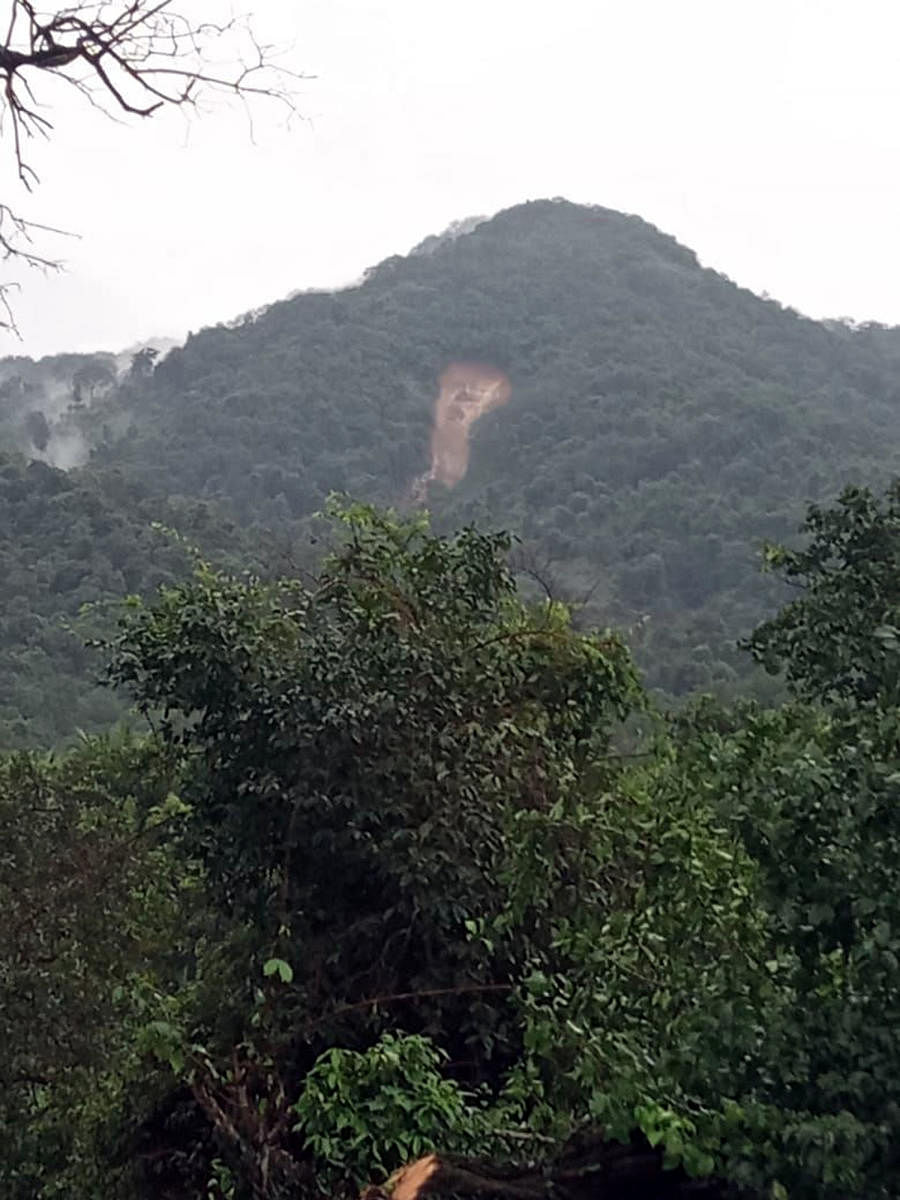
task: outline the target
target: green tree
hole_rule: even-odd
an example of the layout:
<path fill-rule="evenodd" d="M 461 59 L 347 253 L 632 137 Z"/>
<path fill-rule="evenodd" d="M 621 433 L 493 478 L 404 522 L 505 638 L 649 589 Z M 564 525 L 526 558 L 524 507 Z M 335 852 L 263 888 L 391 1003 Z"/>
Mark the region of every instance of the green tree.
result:
<path fill-rule="evenodd" d="M 803 528 L 808 542 L 801 551 L 771 545 L 766 552 L 767 565 L 802 594 L 756 631 L 747 644 L 756 659 L 773 671 L 784 669 L 796 694 L 827 703 L 845 701 L 861 708 L 871 703 L 888 708 L 900 702 L 898 659 L 900 645 L 900 482 L 894 483 L 881 498 L 864 488 L 847 488 L 832 508 L 812 507 Z"/>
<path fill-rule="evenodd" d="M 900 911 L 898 881 L 900 851 L 900 699 L 897 664 L 898 570 L 900 563 L 900 492 L 895 484 L 882 499 L 865 490 L 848 489 L 831 509 L 811 508 L 804 530 L 808 538 L 803 549 L 768 548 L 767 563 L 800 591 L 796 598 L 748 640 L 753 655 L 771 670 L 784 672 L 797 699 L 776 711 L 746 705 L 727 715 L 704 705 L 680 719 L 682 752 L 692 786 L 712 796 L 759 866 L 768 916 L 772 978 L 778 983 L 749 1087 L 754 1099 L 780 1109 L 785 1168 L 782 1178 L 798 1196 L 897 1196 L 900 1101 L 897 1031 L 900 1026 Z"/>
<path fill-rule="evenodd" d="M 145 1112 L 158 1097 L 146 1082 L 138 1045 L 138 1030 L 161 1013 L 156 997 L 180 973 L 191 893 L 199 878 L 176 848 L 184 807 L 169 790 L 173 775 L 169 758 L 154 743 L 122 739 L 88 741 L 63 758 L 21 754 L 0 759 L 0 820 L 4 833 L 0 862 L 0 1033 L 4 1049 L 0 1071 L 0 1191 L 13 1200 L 60 1196 L 118 1196 L 131 1171 L 113 1152 L 126 1115 Z"/>
<path fill-rule="evenodd" d="M 459 1139 L 464 1125 L 482 1130 L 481 1152 L 533 1153 L 535 1132 L 547 1156 L 575 1130 L 600 1121 L 622 1137 L 642 1123 L 695 1171 L 713 1169 L 708 1142 L 691 1136 L 693 1105 L 712 1102 L 725 1070 L 716 1048 L 732 1036 L 758 987 L 760 928 L 749 862 L 706 804 L 656 766 L 633 770 L 616 748 L 624 718 L 640 719 L 643 700 L 623 645 L 610 634 L 576 634 L 559 604 L 522 605 L 505 561 L 508 538 L 467 529 L 452 537 L 434 537 L 423 518 L 399 521 L 364 506 L 334 508 L 344 535 L 319 578 L 309 584 L 228 579 L 203 568 L 192 582 L 165 588 L 153 605 L 132 607 L 114 648 L 113 679 L 130 689 L 163 738 L 190 766 L 182 793 L 191 806 L 191 846 L 202 856 L 221 909 L 242 933 L 222 948 L 215 973 L 201 979 L 181 1076 L 224 1144 L 231 1176 L 253 1195 L 293 1195 L 309 1155 L 358 1175 L 358 1146 L 374 1143 L 385 1169 L 438 1126 Z M 414 1063 L 404 1102 L 389 1106 L 344 1151 L 347 1116 L 380 1105 L 370 1090 L 390 1062 Z M 432 1126 L 421 1115 L 439 1104 Z M 400 1038 L 386 1053 L 383 1035 Z"/>
<path fill-rule="evenodd" d="M 190 753 L 197 767 L 185 794 L 193 805 L 198 844 L 225 905 L 266 924 L 272 934 L 286 927 L 305 963 L 312 1007 L 427 987 L 454 988 L 474 967 L 473 987 L 491 982 L 482 957 L 463 935 L 466 918 L 500 914 L 507 902 L 497 882 L 510 828 L 569 802 L 580 770 L 609 752 L 612 729 L 640 697 L 627 653 L 613 636 L 574 637 L 563 610 L 550 607 L 532 614 L 519 603 L 504 557 L 507 537 L 466 531 L 446 540 L 429 534 L 421 519 L 399 523 L 359 506 L 339 513 L 348 538 L 313 587 L 226 579 L 204 569 L 193 582 L 164 589 L 154 606 L 134 608 L 118 644 L 113 679 L 131 690 L 171 744 Z M 507 968 L 519 954 L 511 943 L 497 962 Z M 469 999 L 453 1006 L 465 1026 Z M 373 961 L 373 941 L 386 950 Z"/>

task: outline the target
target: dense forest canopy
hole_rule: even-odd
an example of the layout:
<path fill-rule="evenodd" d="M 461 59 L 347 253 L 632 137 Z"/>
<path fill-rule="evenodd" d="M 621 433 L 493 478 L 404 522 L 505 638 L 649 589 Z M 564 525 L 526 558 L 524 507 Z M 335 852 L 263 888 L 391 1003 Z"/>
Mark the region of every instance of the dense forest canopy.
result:
<path fill-rule="evenodd" d="M 847 483 L 881 486 L 897 471 L 899 335 L 894 330 L 815 322 L 751 294 L 698 263 L 693 253 L 634 216 L 543 200 L 455 229 L 375 268 L 356 286 L 334 293 L 302 293 L 229 325 L 205 330 L 162 357 L 148 347 L 126 359 L 102 354 L 0 362 L 0 443 L 9 455 L 3 501 L 2 724 L 3 745 L 40 745 L 80 729 L 100 729 L 115 700 L 99 700 L 81 650 L 60 625 L 88 600 L 150 588 L 177 557 L 146 533 L 152 519 L 182 532 L 208 555 L 230 545 L 233 557 L 276 572 L 288 555 L 308 567 L 311 518 L 331 491 L 402 507 L 422 498 L 440 530 L 473 521 L 515 533 L 522 576 L 581 606 L 580 620 L 625 628 L 649 685 L 673 696 L 706 689 L 724 697 L 770 687 L 734 647 L 786 594 L 757 568 L 762 541 L 790 539 L 808 502 L 825 501 Z M 467 474 L 454 486 L 416 487 L 431 466 L 432 428 L 441 375 L 452 363 L 476 363 L 509 379 L 509 400 L 471 424 Z M 38 697 L 56 675 L 66 682 L 65 713 L 45 710 Z M 78 547 L 84 529 L 92 531 L 89 556 Z M 68 468 L 64 477 L 27 461 Z"/>
<path fill-rule="evenodd" d="M 442 537 L 420 516 L 401 518 L 361 504 L 330 504 L 333 549 L 316 574 L 263 579 L 195 564 L 191 575 L 127 604 L 104 648 L 109 680 L 128 691 L 154 732 L 85 739 L 67 754 L 15 753 L 0 758 L 0 811 L 6 836 L 0 862 L 0 1020 L 6 1052 L 0 1068 L 0 1186 L 10 1199 L 287 1200 L 409 1193 L 389 1175 L 413 1158 L 443 1193 L 523 1200 L 659 1200 L 669 1197 L 865 1200 L 900 1197 L 898 808 L 900 484 L 881 496 L 856 488 L 808 515 L 803 548 L 770 547 L 771 568 L 800 590 L 753 633 L 744 652 L 788 680 L 791 697 L 777 708 L 699 698 L 670 717 L 654 709 L 617 634 L 576 630 L 564 604 L 520 598 L 506 535 L 467 529 Z"/>

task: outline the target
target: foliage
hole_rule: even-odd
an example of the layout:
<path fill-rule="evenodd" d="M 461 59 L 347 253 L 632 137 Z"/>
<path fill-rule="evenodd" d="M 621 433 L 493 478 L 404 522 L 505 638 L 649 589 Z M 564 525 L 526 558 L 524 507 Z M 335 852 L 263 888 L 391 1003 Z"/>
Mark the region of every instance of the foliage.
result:
<path fill-rule="evenodd" d="M 197 844 L 225 905 L 297 947 L 281 957 L 303 964 L 303 1000 L 312 1012 L 410 991 L 437 991 L 429 1020 L 451 1010 L 463 1036 L 486 1038 L 499 1013 L 471 1004 L 468 992 L 501 984 L 523 952 L 508 935 L 490 956 L 464 936 L 465 920 L 499 915 L 509 904 L 499 878 L 511 828 L 560 824 L 584 763 L 609 751 L 612 727 L 639 698 L 626 651 L 613 636 L 573 636 L 556 606 L 531 614 L 515 598 L 512 578 L 502 559 L 506 538 L 467 530 L 448 540 L 432 536 L 421 518 L 399 523 L 359 505 L 340 511 L 348 541 L 327 563 L 315 586 L 225 579 L 205 570 L 192 582 L 163 589 L 157 605 L 130 609 L 116 648 L 114 681 L 129 688 L 172 745 L 188 752 L 197 766 L 183 793 L 193 805 Z"/>
<path fill-rule="evenodd" d="M 897 485 L 881 499 L 866 490 L 849 489 L 831 509 L 811 509 L 806 526 L 810 542 L 801 552 L 771 548 L 768 562 L 802 590 L 795 600 L 753 634 L 749 647 L 772 668 L 782 667 L 800 699 L 770 713 L 750 706 L 726 717 L 704 708 L 684 718 L 685 755 L 693 785 L 712 796 L 760 867 L 771 932 L 771 968 L 785 1002 L 769 1011 L 755 1095 L 793 1115 L 789 1123 L 804 1130 L 805 1146 L 794 1166 L 796 1195 L 892 1195 L 887 1181 L 896 1176 L 900 1105 L 896 1031 L 900 1017 L 900 911 L 897 900 L 900 699 L 889 629 L 896 617 Z M 820 1179 L 814 1188 L 802 1177 L 818 1158 Z"/>
<path fill-rule="evenodd" d="M 226 562 L 243 548 L 240 533 L 205 504 L 174 499 L 163 506 L 134 494 L 122 479 L 101 481 L 87 473 L 57 471 L 45 464 L 0 456 L 0 746 L 6 748 L 58 745 L 78 731 L 99 732 L 126 714 L 124 700 L 99 684 L 103 660 L 85 643 L 91 634 L 108 630 L 123 593 L 151 593 L 158 585 L 186 575 L 191 558 L 182 545 L 151 527 L 157 517 Z"/>
<path fill-rule="evenodd" d="M 386 1178 L 395 1167 L 438 1149 L 446 1153 L 489 1153 L 503 1142 L 491 1113 L 456 1082 L 443 1074 L 447 1057 L 422 1036 L 385 1034 L 364 1053 L 334 1047 L 319 1058 L 304 1079 L 302 1091 L 294 1106 L 304 1143 L 324 1168 L 316 1175 L 324 1191 L 352 1181 L 360 1187 L 378 1175 Z"/>
<path fill-rule="evenodd" d="M 2 764 L 0 802 L 13 834 L 0 876 L 0 897 L 12 918 L 0 939 L 0 1018 L 13 1053 L 0 1084 L 4 1194 L 282 1200 L 321 1193 L 347 1197 L 424 1150 L 517 1162 L 539 1176 L 599 1129 L 624 1145 L 657 1146 L 666 1168 L 722 1178 L 776 1200 L 891 1200 L 898 1192 L 900 922 L 897 899 L 899 714 L 887 626 L 893 626 L 896 487 L 882 499 L 856 489 L 809 515 L 806 550 L 769 549 L 768 560 L 803 589 L 749 640 L 754 656 L 786 674 L 795 697 L 777 709 L 700 700 L 664 721 L 649 710 L 622 642 L 609 633 L 579 633 L 558 601 L 527 605 L 516 592 L 506 534 L 436 535 L 426 522 L 334 500 L 335 548 L 309 580 L 232 577 L 201 564 L 191 579 L 165 585 L 152 602 L 130 601 L 111 646 L 113 681 L 130 689 L 157 736 L 149 742 L 91 743 L 60 761 L 13 755 Z M 603 1174 L 587 1151 L 579 1170 Z"/>
<path fill-rule="evenodd" d="M 800 551 L 771 546 L 766 557 L 769 566 L 802 592 L 802 596 L 757 630 L 748 644 L 756 658 L 775 671 L 784 666 L 793 689 L 804 697 L 830 702 L 842 700 L 863 704 L 894 705 L 900 701 L 897 653 L 900 647 L 900 484 L 896 482 L 881 501 L 867 489 L 848 488 L 833 508 L 812 507 L 804 525 L 807 541 Z"/>
<path fill-rule="evenodd" d="M 586 1121 L 602 1120 L 625 1134 L 656 1096 L 670 1096 L 685 1122 L 688 1104 L 720 1083 L 728 1067 L 715 1061 L 756 994 L 761 935 L 748 860 L 701 800 L 671 787 L 663 767 L 628 771 L 612 740 L 620 720 L 640 710 L 641 698 L 623 647 L 612 635 L 575 634 L 559 604 L 524 607 L 503 558 L 508 539 L 466 530 L 451 538 L 435 537 L 421 518 L 399 521 L 358 505 L 333 508 L 346 537 L 313 585 L 230 580 L 203 569 L 192 582 L 164 589 L 154 606 L 129 609 L 115 648 L 113 679 L 130 687 L 167 742 L 194 765 L 182 791 L 192 807 L 192 844 L 204 859 L 218 903 L 231 918 L 252 925 L 251 959 L 271 986 L 241 1018 L 231 1003 L 241 1067 L 218 1019 L 201 1061 L 186 1055 L 188 1078 L 220 1132 L 232 1137 L 232 1166 L 259 1179 L 262 1167 L 247 1148 L 264 1135 L 237 1132 L 260 1123 L 246 1108 L 248 1070 L 267 1091 L 266 1139 L 278 1147 L 284 1188 L 297 1185 L 284 1163 L 317 1152 L 351 1178 L 371 1151 L 387 1169 L 400 1163 L 396 1116 L 369 1114 L 372 1076 L 409 1067 L 408 1104 L 426 1104 L 408 1136 L 426 1138 L 428 1106 L 438 1098 L 447 1137 L 495 1128 L 500 1113 L 525 1150 L 537 1132 L 553 1147 Z M 305 1143 L 293 1147 L 281 1122 L 285 1098 L 298 1093 Z M 672 1155 L 700 1169 L 709 1158 L 686 1147 Z M 355 1145 L 339 1136 L 350 1111 L 358 1111 Z M 455 1073 L 439 1087 L 435 1065 L 449 1055 Z M 465 1089 L 487 1089 L 482 1115 L 465 1097 Z"/>
<path fill-rule="evenodd" d="M 110 1157 L 122 1116 L 153 1100 L 145 1091 L 135 1037 L 146 1016 L 155 985 L 175 972 L 182 947 L 180 932 L 196 876 L 177 849 L 184 807 L 169 790 L 173 765 L 157 745 L 127 738 L 87 741 L 63 759 L 22 754 L 0 760 L 0 819 L 5 834 L 0 860 L 0 1030 L 4 1051 L 0 1074 L 0 1174 L 3 1195 L 24 1200 L 61 1195 L 115 1195 L 128 1170 L 98 1165 Z"/>

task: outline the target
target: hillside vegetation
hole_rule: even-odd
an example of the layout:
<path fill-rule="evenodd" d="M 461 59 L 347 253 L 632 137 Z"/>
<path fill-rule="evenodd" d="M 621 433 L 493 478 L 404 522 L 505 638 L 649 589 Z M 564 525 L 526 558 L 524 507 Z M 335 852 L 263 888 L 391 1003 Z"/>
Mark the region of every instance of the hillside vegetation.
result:
<path fill-rule="evenodd" d="M 64 650 L 56 619 L 82 600 L 150 586 L 158 569 L 146 530 L 152 518 L 179 528 L 199 500 L 209 521 L 234 531 L 209 540 L 241 557 L 242 536 L 258 551 L 261 530 L 272 530 L 275 546 L 308 560 L 309 519 L 331 491 L 404 507 L 429 469 L 433 411 L 442 374 L 451 363 L 478 363 L 509 378 L 509 400 L 471 425 L 468 473 L 453 489 L 434 482 L 424 495 L 439 530 L 467 523 L 507 528 L 523 539 L 513 561 L 557 594 L 585 602 L 580 621 L 625 627 L 649 684 L 675 696 L 701 688 L 727 696 L 747 686 L 748 664 L 733 647 L 784 595 L 758 568 L 763 539 L 790 539 L 808 502 L 824 501 L 849 482 L 881 486 L 900 466 L 900 332 L 814 322 L 753 295 L 699 264 L 692 252 L 633 216 L 556 201 L 528 203 L 379 265 L 356 287 L 332 294 L 301 294 L 233 325 L 202 331 L 155 365 L 146 351 L 127 368 L 105 357 L 4 363 L 2 436 L 13 451 L 53 459 L 53 442 L 40 425 L 35 389 L 57 398 L 67 369 L 75 403 L 46 415 L 51 434 L 79 440 L 85 464 L 64 477 L 13 464 L 15 506 L 2 528 L 8 572 L 0 647 L 5 655 L 3 737 L 8 745 L 47 741 L 78 725 L 95 729 L 111 709 L 95 700 L 73 649 Z M 39 697 L 57 670 L 67 681 L 66 716 L 42 714 Z M 127 547 L 128 569 L 92 515 L 91 505 L 103 510 Z M 32 619 L 28 645 L 38 668 L 22 662 L 22 631 L 9 610 Z M 72 527 L 91 529 L 89 555 Z M 67 499 L 51 504 L 47 490 L 64 492 Z"/>
<path fill-rule="evenodd" d="M 439 538 L 419 516 L 402 521 L 362 505 L 331 506 L 335 547 L 314 579 L 247 580 L 199 566 L 191 578 L 134 603 L 106 650 L 111 674 L 153 723 L 152 736 L 85 739 L 68 754 L 0 754 L 0 1036 L 0 1193 L 11 1200 L 355 1200 L 417 1200 L 389 1177 L 406 1162 L 438 1152 L 435 1196 L 540 1200 L 894 1200 L 900 1197 L 900 878 L 900 695 L 900 483 L 882 497 L 850 488 L 834 506 L 809 513 L 805 550 L 771 549 L 770 562 L 796 597 L 752 634 L 751 655 L 771 670 L 784 669 L 792 697 L 779 707 L 697 701 L 669 719 L 654 711 L 618 636 L 574 630 L 564 605 L 521 602 L 508 561 L 509 537 L 469 529 Z"/>

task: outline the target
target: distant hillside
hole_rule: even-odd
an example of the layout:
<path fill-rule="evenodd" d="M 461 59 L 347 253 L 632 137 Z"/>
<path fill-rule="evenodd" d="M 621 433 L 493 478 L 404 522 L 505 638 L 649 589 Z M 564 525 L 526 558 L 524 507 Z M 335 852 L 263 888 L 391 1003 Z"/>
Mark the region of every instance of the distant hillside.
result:
<path fill-rule="evenodd" d="M 50 356 L 37 362 L 22 356 L 0 360 L 0 443 L 4 449 L 15 449 L 32 458 L 68 469 L 82 464 L 87 460 L 90 448 L 79 431 L 79 418 L 85 409 L 114 388 L 117 381 L 116 358 L 111 354 L 73 355 Z"/>
<path fill-rule="evenodd" d="M 123 703 L 98 682 L 102 662 L 83 645 L 87 636 L 111 629 L 117 603 L 126 594 L 151 590 L 186 574 L 190 559 L 182 547 L 151 526 L 157 521 L 184 534 L 190 544 L 202 547 L 214 560 L 230 565 L 255 561 L 241 531 L 218 517 L 206 502 L 179 503 L 141 496 L 131 483 L 113 475 L 99 476 L 88 470 L 63 472 L 38 461 L 0 455 L 0 747 L 51 745 L 71 735 L 76 729 L 97 730 L 122 717 Z"/>
<path fill-rule="evenodd" d="M 156 366 L 144 361 L 111 388 L 100 383 L 72 420 L 91 451 L 85 473 L 102 492 L 109 477 L 141 496 L 141 511 L 163 496 L 207 501 L 242 528 L 257 524 L 295 537 L 331 489 L 397 505 L 423 495 L 440 525 L 472 520 L 514 528 L 522 537 L 521 561 L 529 573 L 574 598 L 590 596 L 585 618 L 628 626 L 650 683 L 677 694 L 700 686 L 728 691 L 747 668 L 732 643 L 775 604 L 775 594 L 756 564 L 761 539 L 790 535 L 808 502 L 828 498 L 847 480 L 877 485 L 900 470 L 900 331 L 814 322 L 752 294 L 699 265 L 693 253 L 634 216 L 542 200 L 427 240 L 414 254 L 380 263 L 358 287 L 332 294 L 298 294 L 233 327 L 218 327 L 193 336 Z M 472 407 L 488 394 L 471 382 L 442 397 L 443 422 L 468 425 L 468 472 L 451 487 L 455 474 L 433 470 L 433 422 L 440 377 L 473 380 L 473 366 L 504 386 L 478 417 Z"/>

